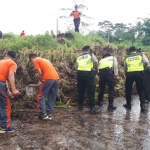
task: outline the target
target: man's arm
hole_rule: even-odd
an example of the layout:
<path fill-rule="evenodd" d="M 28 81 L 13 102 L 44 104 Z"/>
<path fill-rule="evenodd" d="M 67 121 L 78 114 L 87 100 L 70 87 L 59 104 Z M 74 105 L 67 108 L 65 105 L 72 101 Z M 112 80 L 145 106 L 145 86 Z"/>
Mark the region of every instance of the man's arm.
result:
<path fill-rule="evenodd" d="M 9 71 L 8 80 L 12 90 L 12 93 L 15 95 L 17 95 L 21 93 L 16 89 L 15 85 L 15 81 L 14 72 L 13 71 Z"/>
<path fill-rule="evenodd" d="M 127 66 L 125 60 L 124 62 L 124 69 L 125 75 L 127 72 Z"/>
<path fill-rule="evenodd" d="M 142 57 L 144 65 L 145 65 L 145 68 L 149 63 L 149 61 L 147 57 L 143 54 L 143 57 Z"/>
<path fill-rule="evenodd" d="M 40 80 L 42 83 L 42 73 L 41 69 L 37 69 L 37 72 Z"/>
<path fill-rule="evenodd" d="M 82 15 L 81 11 L 80 13 L 79 11 L 79 15 Z"/>
<path fill-rule="evenodd" d="M 98 60 L 94 54 L 92 54 L 91 58 L 94 64 L 94 68 L 97 73 L 98 71 Z"/>
<path fill-rule="evenodd" d="M 116 58 L 117 57 L 113 57 L 114 67 L 114 75 L 117 76 L 118 76 L 118 62 Z"/>
<path fill-rule="evenodd" d="M 70 16 L 73 16 L 73 12 L 71 12 Z"/>

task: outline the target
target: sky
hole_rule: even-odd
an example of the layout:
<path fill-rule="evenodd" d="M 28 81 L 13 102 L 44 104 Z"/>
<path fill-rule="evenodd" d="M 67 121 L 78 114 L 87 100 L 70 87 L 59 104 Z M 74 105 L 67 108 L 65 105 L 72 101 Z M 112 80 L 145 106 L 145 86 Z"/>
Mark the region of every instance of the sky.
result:
<path fill-rule="evenodd" d="M 75 3 L 79 4 L 83 4 L 87 6 L 88 10 L 78 10 L 94 19 L 89 20 L 85 20 L 93 24 L 88 30 L 99 30 L 98 23 L 104 20 L 108 20 L 113 23 L 123 23 L 127 24 L 130 23 L 135 24 L 139 17 L 143 18 L 150 17 L 150 0 L 0 0 L 1 7 L 0 12 L 0 29 L 3 33 L 7 33 L 11 32 L 18 35 L 19 35 L 23 29 L 27 35 L 43 34 L 47 31 L 53 30 L 56 35 L 57 29 L 57 17 L 58 19 L 58 28 L 61 32 L 65 32 L 67 30 L 67 26 L 65 24 L 66 20 L 59 17 L 63 15 L 69 16 L 71 12 L 74 8 Z M 68 11 L 62 11 L 61 8 L 68 8 L 73 9 Z M 81 20 L 86 19 L 81 16 Z M 70 22 L 74 19 L 70 18 Z"/>

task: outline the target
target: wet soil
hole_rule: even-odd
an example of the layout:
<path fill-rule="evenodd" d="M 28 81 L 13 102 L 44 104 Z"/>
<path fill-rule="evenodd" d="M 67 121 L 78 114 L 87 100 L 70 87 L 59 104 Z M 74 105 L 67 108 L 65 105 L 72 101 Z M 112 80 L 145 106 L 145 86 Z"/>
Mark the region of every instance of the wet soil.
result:
<path fill-rule="evenodd" d="M 122 106 L 125 102 L 125 98 L 117 98 L 114 103 L 117 107 L 117 110 L 110 112 L 107 111 L 107 103 L 103 105 L 101 109 L 101 113 L 97 115 L 89 115 L 89 107 L 84 107 L 84 111 L 78 111 L 77 107 L 66 109 L 55 108 L 54 115 L 52 120 L 37 120 L 37 114 L 36 109 L 18 110 L 17 115 L 12 117 L 12 124 L 15 128 L 16 131 L 14 133 L 10 133 L 0 134 L 0 150 L 150 150 L 150 110 L 149 106 L 150 104 L 146 104 L 148 111 L 147 113 L 140 113 L 140 106 L 138 96 L 133 96 L 133 103 L 131 111 L 124 108 Z"/>

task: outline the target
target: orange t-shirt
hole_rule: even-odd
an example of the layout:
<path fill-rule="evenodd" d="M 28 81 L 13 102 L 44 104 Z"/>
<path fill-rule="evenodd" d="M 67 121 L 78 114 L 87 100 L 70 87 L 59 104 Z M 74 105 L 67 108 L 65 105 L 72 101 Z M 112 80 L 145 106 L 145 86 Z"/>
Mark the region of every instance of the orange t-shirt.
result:
<path fill-rule="evenodd" d="M 72 14 L 74 18 L 74 19 L 79 18 L 80 18 L 80 12 L 76 11 L 73 11 Z"/>
<path fill-rule="evenodd" d="M 35 69 L 38 69 L 36 70 L 40 69 L 42 72 L 42 81 L 48 80 L 49 79 L 54 80 L 58 80 L 59 78 L 59 76 L 55 69 L 49 60 L 38 57 L 36 57 L 33 61 Z"/>
<path fill-rule="evenodd" d="M 147 52 L 143 52 L 143 53 L 149 60 L 149 56 L 148 56 Z"/>
<path fill-rule="evenodd" d="M 2 81 L 6 82 L 7 79 L 10 71 L 13 71 L 15 74 L 17 67 L 17 65 L 13 60 L 9 59 L 3 59 L 5 60 L 0 60 L 0 81 Z"/>

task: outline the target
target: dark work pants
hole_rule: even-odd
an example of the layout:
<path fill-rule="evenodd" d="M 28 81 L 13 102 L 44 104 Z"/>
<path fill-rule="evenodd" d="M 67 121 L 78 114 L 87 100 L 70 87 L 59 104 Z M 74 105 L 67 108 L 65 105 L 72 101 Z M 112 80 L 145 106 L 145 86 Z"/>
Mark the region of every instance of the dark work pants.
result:
<path fill-rule="evenodd" d="M 150 72 L 146 71 L 145 70 L 144 84 L 145 92 L 145 96 L 146 100 L 149 100 L 150 102 Z"/>
<path fill-rule="evenodd" d="M 6 86 L 7 85 L 3 82 L 0 82 L 0 120 L 1 124 L 0 127 L 5 128 L 10 128 L 11 126 L 11 105 L 10 100 Z"/>
<path fill-rule="evenodd" d="M 79 32 L 80 19 L 81 18 L 76 18 L 72 21 L 74 21 L 75 31 L 75 32 Z"/>
<path fill-rule="evenodd" d="M 113 105 L 114 97 L 114 87 L 115 85 L 114 78 L 112 70 L 108 68 L 109 69 L 104 69 L 100 70 L 99 86 L 99 90 L 98 101 L 101 102 L 103 101 L 103 99 L 105 88 L 106 82 L 108 87 L 109 87 L 108 96 L 109 105 Z"/>
<path fill-rule="evenodd" d="M 95 105 L 95 100 L 94 96 L 95 92 L 94 77 L 91 72 L 92 71 L 81 71 L 77 72 L 77 80 L 78 96 L 78 100 L 80 106 L 81 104 L 82 106 L 84 99 L 85 90 L 87 90 L 87 91 L 89 102 L 90 107 L 94 107 Z"/>
<path fill-rule="evenodd" d="M 37 98 L 37 108 L 39 113 L 42 114 L 52 114 L 54 105 L 55 105 L 56 98 L 58 90 L 59 82 L 58 80 L 46 80 L 45 83 L 44 81 L 40 87 Z M 45 101 L 46 97 L 48 97 L 48 103 L 47 108 L 46 110 Z"/>
<path fill-rule="evenodd" d="M 127 104 L 131 105 L 131 94 L 133 82 L 135 81 L 136 85 L 136 87 L 138 94 L 140 98 L 141 105 L 144 104 L 145 99 L 144 88 L 144 72 L 131 72 L 126 74 L 125 89 L 126 98 Z"/>

